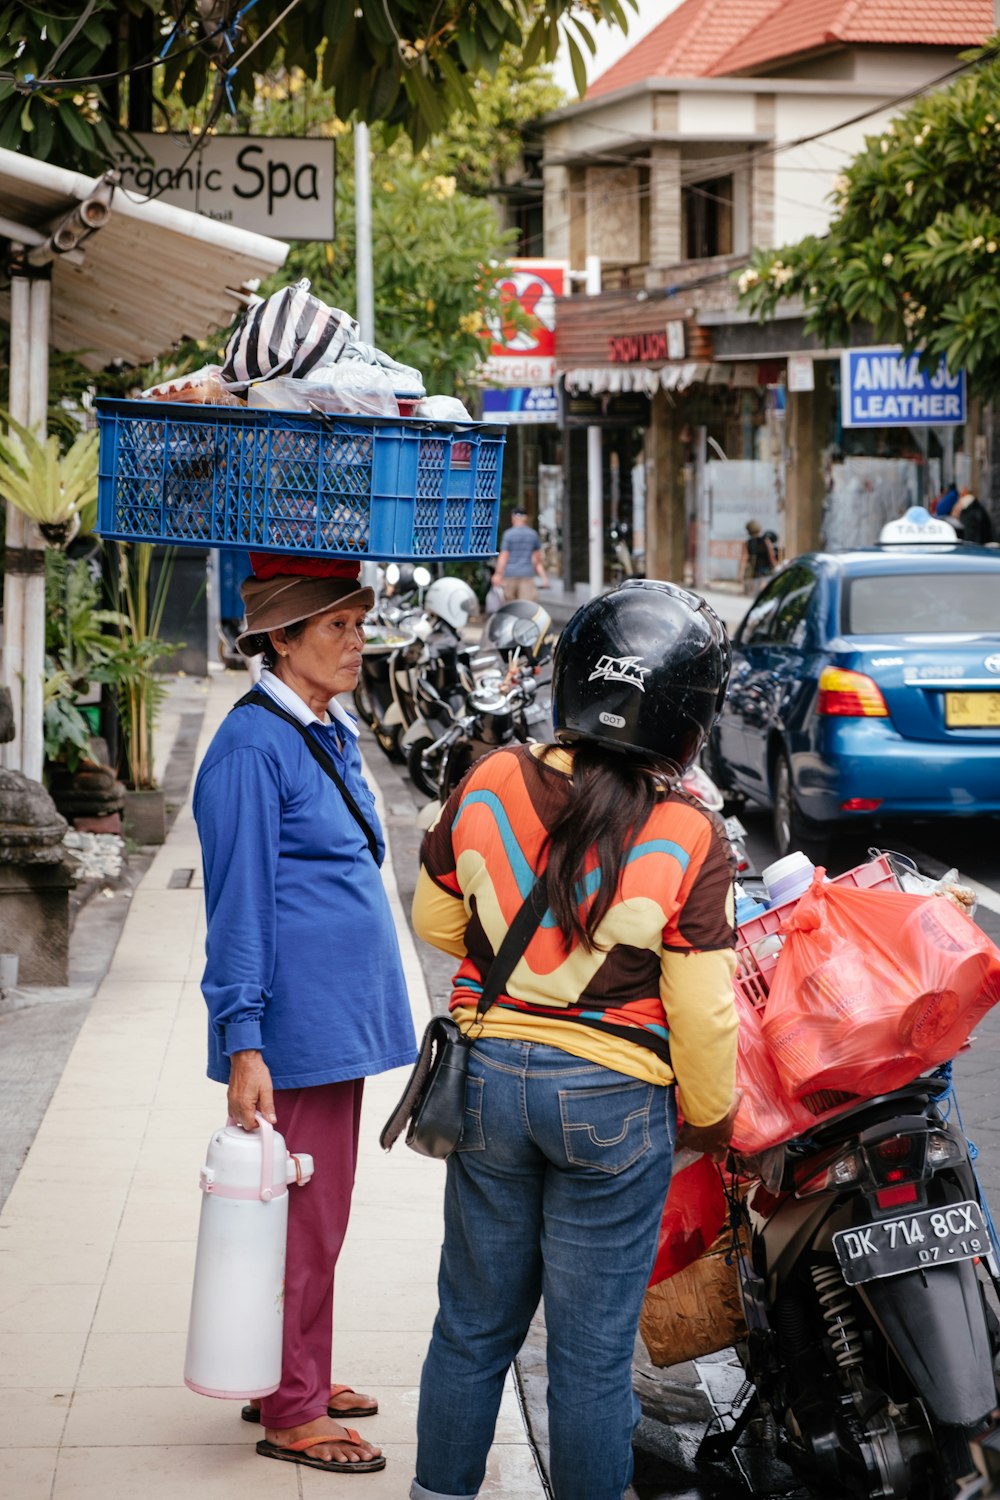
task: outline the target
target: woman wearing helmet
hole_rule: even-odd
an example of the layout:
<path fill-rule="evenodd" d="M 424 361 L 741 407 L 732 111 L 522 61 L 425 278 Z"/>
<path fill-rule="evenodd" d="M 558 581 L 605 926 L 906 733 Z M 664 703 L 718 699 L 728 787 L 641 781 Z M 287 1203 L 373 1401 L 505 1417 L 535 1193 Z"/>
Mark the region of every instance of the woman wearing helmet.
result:
<path fill-rule="evenodd" d="M 642 1300 L 654 1258 L 675 1143 L 722 1157 L 732 1129 L 737 1021 L 733 1001 L 733 888 L 729 859 L 712 817 L 677 789 L 677 777 L 696 754 L 723 701 L 731 661 L 725 629 L 702 599 L 670 584 L 637 579 L 585 605 L 569 622 L 556 649 L 553 678 L 554 745 L 504 748 L 476 763 L 424 840 L 413 914 L 419 936 L 459 958 L 450 1013 L 468 1031 L 494 955 L 536 881 L 544 875 L 545 912 L 501 992 L 474 1030 L 462 1142 L 448 1161 L 439 1309 L 421 1382 L 416 1473 L 410 1500 L 469 1500 L 480 1492 L 505 1376 L 542 1296 L 545 1300 L 552 1483 L 557 1500 L 620 1500 L 631 1479 L 631 1434 L 639 1413 L 630 1382 L 632 1354 Z M 675 1141 L 675 1083 L 684 1124 Z"/>

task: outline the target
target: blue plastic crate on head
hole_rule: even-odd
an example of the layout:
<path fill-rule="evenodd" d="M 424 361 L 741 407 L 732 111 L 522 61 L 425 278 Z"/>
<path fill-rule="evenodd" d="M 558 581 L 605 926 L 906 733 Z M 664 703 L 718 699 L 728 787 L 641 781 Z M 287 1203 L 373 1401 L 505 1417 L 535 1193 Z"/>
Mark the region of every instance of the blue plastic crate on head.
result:
<path fill-rule="evenodd" d="M 502 428 L 476 423 L 444 423 L 424 420 L 305 414 L 238 407 L 107 399 L 97 401 L 100 434 L 99 533 L 108 539 L 380 559 L 431 560 L 488 557 L 495 553 L 505 432 Z"/>

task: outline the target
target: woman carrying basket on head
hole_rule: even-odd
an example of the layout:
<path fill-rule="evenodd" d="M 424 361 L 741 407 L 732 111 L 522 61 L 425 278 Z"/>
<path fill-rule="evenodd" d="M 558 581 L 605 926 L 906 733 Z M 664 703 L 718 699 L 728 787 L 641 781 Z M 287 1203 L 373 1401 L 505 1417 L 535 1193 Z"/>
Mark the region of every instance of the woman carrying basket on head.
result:
<path fill-rule="evenodd" d="M 557 1500 L 620 1500 L 632 1477 L 631 1434 L 639 1414 L 631 1383 L 631 1362 L 641 1304 L 653 1263 L 675 1143 L 722 1156 L 731 1134 L 737 1024 L 733 1000 L 733 883 L 729 860 L 714 819 L 676 788 L 722 704 L 731 660 L 725 629 L 701 599 L 669 584 L 637 580 L 588 603 L 569 621 L 557 648 L 553 679 L 554 744 L 500 750 L 476 763 L 424 840 L 413 914 L 418 935 L 460 958 L 450 1010 L 464 1030 L 473 1030 L 462 1141 L 448 1162 L 438 1313 L 421 1381 L 416 1472 L 410 1500 L 473 1500 L 483 1481 L 505 1376 L 542 1298 L 546 1309 L 551 1478 Z M 473 1028 L 477 998 L 508 929 L 541 877 L 547 909 L 496 1001 Z M 675 1140 L 675 1081 L 684 1125 Z"/>

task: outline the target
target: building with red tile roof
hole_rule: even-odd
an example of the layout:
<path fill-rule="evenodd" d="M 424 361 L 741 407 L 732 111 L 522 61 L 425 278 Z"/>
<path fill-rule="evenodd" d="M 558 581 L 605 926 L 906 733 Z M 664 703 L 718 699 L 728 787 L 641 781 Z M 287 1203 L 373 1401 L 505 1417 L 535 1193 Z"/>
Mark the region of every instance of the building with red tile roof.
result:
<path fill-rule="evenodd" d="M 962 48 L 977 45 L 993 32 L 993 0 L 684 0 L 680 6 L 587 87 L 588 100 L 656 78 L 703 77 L 780 71 L 804 58 L 850 46 L 888 46 Z"/>
<path fill-rule="evenodd" d="M 809 54 L 846 46 L 971 47 L 982 43 L 994 30 L 994 0 L 882 0 L 780 0 L 765 18 L 752 25 L 735 45 L 715 58 L 707 71 L 712 74 L 759 73 L 777 64 L 784 66 Z"/>
<path fill-rule="evenodd" d="M 776 0 L 683 0 L 682 4 L 600 76 L 589 84 L 586 97 L 590 99 L 656 77 L 691 77 L 711 74 L 715 63 L 745 37 L 774 10 Z"/>

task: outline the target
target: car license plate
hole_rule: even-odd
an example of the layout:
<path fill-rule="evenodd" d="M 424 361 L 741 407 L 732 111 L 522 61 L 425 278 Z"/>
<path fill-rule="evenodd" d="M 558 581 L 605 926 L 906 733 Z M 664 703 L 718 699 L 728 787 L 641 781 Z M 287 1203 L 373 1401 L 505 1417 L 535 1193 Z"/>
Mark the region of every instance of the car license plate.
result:
<path fill-rule="evenodd" d="M 986 1255 L 991 1250 L 980 1206 L 971 1200 L 895 1218 L 882 1220 L 833 1234 L 833 1246 L 845 1281 L 854 1284 Z"/>
<path fill-rule="evenodd" d="M 946 692 L 945 697 L 945 720 L 948 728 L 978 727 L 1000 728 L 1000 692 Z"/>

